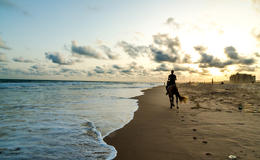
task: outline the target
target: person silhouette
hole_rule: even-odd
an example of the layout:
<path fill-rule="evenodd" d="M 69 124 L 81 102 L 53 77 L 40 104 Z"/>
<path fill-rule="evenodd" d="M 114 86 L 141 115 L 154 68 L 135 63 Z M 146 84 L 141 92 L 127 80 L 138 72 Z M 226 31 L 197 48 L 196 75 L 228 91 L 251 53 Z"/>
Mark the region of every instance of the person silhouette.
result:
<path fill-rule="evenodd" d="M 174 75 L 174 70 L 171 70 L 171 73 L 168 77 L 166 88 L 166 92 L 167 90 L 166 95 L 168 95 L 168 89 L 167 91 L 168 86 L 172 85 L 176 85 L 175 81 L 177 80 L 175 73 Z"/>

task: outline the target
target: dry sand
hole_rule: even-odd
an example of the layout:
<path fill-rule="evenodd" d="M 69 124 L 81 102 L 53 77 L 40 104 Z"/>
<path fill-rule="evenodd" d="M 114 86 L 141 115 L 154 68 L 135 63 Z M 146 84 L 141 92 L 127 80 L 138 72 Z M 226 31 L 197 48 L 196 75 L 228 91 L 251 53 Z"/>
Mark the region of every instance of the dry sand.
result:
<path fill-rule="evenodd" d="M 151 160 L 156 159 L 169 160 L 190 160 L 188 159 L 199 160 L 207 159 L 214 160 L 227 160 L 229 155 L 234 155 L 238 157 L 237 159 L 252 160 L 260 160 L 260 84 L 245 84 L 241 85 L 233 84 L 216 85 L 206 84 L 178 84 L 180 94 L 189 97 L 189 101 L 185 104 L 180 104 L 180 109 L 170 109 L 168 97 L 165 94 L 165 90 L 164 86 L 157 87 L 150 89 L 144 91 L 144 95 L 137 97 L 139 106 L 139 109 L 135 112 L 134 119 L 124 127 L 112 133 L 104 139 L 107 143 L 114 146 L 118 152 L 116 159 L 125 160 Z M 238 108 L 242 108 L 241 112 Z"/>

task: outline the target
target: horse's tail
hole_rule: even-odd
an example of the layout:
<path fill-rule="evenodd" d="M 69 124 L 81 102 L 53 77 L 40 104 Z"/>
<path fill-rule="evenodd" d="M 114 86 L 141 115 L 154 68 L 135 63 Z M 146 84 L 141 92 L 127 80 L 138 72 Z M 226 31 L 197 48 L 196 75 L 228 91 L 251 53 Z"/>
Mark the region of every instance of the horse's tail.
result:
<path fill-rule="evenodd" d="M 188 98 L 184 96 L 180 96 L 178 97 L 180 101 L 181 102 L 182 102 L 186 103 L 188 99 Z"/>
<path fill-rule="evenodd" d="M 188 99 L 186 96 L 181 96 L 178 91 L 177 89 L 177 97 L 179 98 L 180 102 L 182 102 L 186 103 Z"/>

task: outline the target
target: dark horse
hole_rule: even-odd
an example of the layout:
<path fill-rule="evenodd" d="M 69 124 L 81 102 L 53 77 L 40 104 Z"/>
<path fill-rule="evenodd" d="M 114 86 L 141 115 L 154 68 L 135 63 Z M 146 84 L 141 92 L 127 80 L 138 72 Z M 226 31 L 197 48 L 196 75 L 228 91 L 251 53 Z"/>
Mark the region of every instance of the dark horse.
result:
<path fill-rule="evenodd" d="M 185 102 L 187 101 L 187 97 L 183 96 L 180 95 L 178 89 L 176 85 L 175 84 L 173 85 L 169 85 L 167 88 L 168 94 L 170 101 L 170 108 L 173 109 L 171 108 L 175 106 L 174 103 L 174 94 L 176 98 L 176 100 L 177 109 L 179 109 L 178 104 L 178 100 L 180 100 L 180 102 Z"/>

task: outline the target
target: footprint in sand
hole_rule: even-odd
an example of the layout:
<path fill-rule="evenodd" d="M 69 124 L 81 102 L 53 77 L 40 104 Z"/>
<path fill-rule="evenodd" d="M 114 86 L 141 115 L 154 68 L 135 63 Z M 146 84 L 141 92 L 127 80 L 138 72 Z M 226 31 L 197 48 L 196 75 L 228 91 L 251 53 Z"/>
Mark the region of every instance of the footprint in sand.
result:
<path fill-rule="evenodd" d="M 205 153 L 205 155 L 209 156 L 213 155 L 212 154 L 208 152 L 209 153 Z"/>

